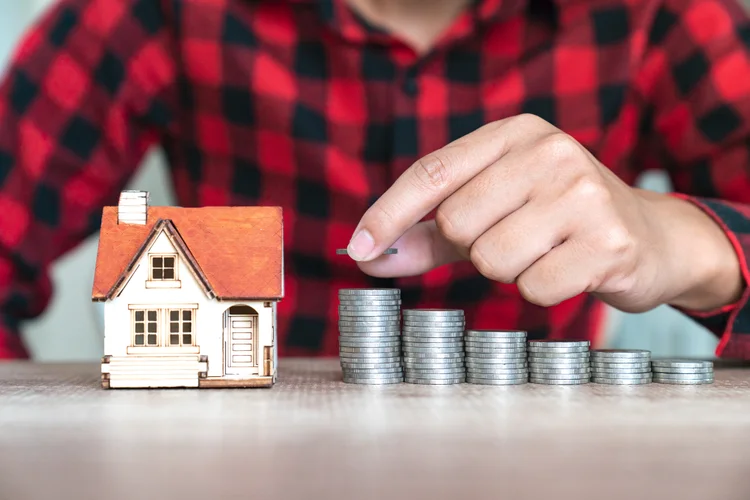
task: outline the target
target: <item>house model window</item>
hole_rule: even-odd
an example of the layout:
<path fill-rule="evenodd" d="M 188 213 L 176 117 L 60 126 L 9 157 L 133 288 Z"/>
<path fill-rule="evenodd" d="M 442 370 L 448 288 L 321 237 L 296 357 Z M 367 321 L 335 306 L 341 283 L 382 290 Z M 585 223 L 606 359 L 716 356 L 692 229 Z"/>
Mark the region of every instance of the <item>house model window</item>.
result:
<path fill-rule="evenodd" d="M 177 255 L 150 255 L 150 262 L 149 279 L 146 284 L 148 288 L 176 288 L 181 286 L 178 277 Z"/>
<path fill-rule="evenodd" d="M 169 310 L 169 346 L 193 346 L 193 330 L 194 312 L 188 309 L 186 310 Z"/>
<path fill-rule="evenodd" d="M 159 317 L 158 310 L 133 310 L 133 317 L 134 336 L 133 343 L 134 346 L 157 346 L 159 342 Z"/>

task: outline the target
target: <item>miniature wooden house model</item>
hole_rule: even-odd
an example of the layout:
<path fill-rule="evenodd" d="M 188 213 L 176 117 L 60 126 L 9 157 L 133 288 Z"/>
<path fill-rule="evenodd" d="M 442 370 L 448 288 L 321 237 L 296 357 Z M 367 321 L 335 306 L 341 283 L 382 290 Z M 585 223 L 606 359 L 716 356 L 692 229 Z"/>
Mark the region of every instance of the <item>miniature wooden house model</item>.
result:
<path fill-rule="evenodd" d="M 104 355 L 102 362 L 102 383 L 104 388 L 211 387 L 270 387 L 276 382 L 276 308 L 284 293 L 283 266 L 283 226 L 281 209 L 277 207 L 150 207 L 148 192 L 123 191 L 117 207 L 104 207 L 92 294 L 92 300 L 104 302 L 105 316 Z"/>

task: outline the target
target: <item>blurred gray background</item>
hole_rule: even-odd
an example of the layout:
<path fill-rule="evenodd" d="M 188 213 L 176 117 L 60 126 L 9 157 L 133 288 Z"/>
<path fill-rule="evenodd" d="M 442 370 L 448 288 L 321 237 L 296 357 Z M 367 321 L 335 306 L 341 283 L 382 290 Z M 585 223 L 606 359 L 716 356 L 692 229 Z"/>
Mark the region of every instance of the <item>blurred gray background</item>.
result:
<path fill-rule="evenodd" d="M 23 333 L 35 359 L 41 361 L 97 361 L 103 353 L 101 307 L 91 302 L 90 295 L 98 240 L 94 236 L 56 264 L 53 269 L 55 289 L 54 299 L 46 313 L 36 321 L 26 324 Z M 654 356 L 691 356 L 712 358 L 718 341 L 713 335 L 669 308 L 663 307 L 644 314 L 634 315 L 611 310 L 608 322 L 607 343 L 609 347 L 650 349 Z M 51 0 L 0 0 L 0 72 L 4 69 L 18 39 Z M 169 205 L 175 203 L 161 152 L 156 150 L 146 160 L 130 187 L 150 191 L 153 205 Z M 643 177 L 641 187 L 663 192 L 670 190 L 669 181 L 662 174 L 654 173 Z"/>

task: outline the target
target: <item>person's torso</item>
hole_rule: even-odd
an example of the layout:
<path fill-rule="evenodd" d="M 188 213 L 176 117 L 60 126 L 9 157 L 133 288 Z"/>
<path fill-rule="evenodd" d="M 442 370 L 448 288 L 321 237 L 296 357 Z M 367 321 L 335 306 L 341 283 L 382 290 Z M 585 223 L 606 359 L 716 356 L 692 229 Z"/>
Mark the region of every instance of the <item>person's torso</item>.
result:
<path fill-rule="evenodd" d="M 632 58 L 641 37 L 635 35 L 633 14 L 615 2 L 595 8 L 585 4 L 557 10 L 551 4 L 484 1 L 477 18 L 465 13 L 428 56 L 421 58 L 400 42 L 363 24 L 337 2 L 301 0 L 207 2 L 184 0 L 166 10 L 177 30 L 176 49 L 181 77 L 178 129 L 165 143 L 180 205 L 187 206 L 216 205 L 280 205 L 284 210 L 285 297 L 279 306 L 279 353 L 337 355 L 337 290 L 346 287 L 396 287 L 402 290 L 403 307 L 464 308 L 469 328 L 521 328 L 529 331 L 529 337 L 591 338 L 599 328 L 597 304 L 586 295 L 545 310 L 523 300 L 515 286 L 494 283 L 481 276 L 468 262 L 439 268 L 422 276 L 398 279 L 373 279 L 363 274 L 349 257 L 336 255 L 335 249 L 345 247 L 363 213 L 414 161 L 489 122 L 526 112 L 537 114 L 577 139 L 623 179 L 632 184 L 636 172 L 629 165 L 638 134 L 640 113 L 629 88 Z"/>

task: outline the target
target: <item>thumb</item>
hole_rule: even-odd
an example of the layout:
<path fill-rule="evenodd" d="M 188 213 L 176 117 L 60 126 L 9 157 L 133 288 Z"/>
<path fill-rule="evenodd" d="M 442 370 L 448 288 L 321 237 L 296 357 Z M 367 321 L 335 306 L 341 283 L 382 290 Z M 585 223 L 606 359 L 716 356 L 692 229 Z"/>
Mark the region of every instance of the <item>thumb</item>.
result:
<path fill-rule="evenodd" d="M 385 255 L 370 261 L 358 262 L 359 268 L 365 273 L 373 277 L 386 278 L 404 277 L 420 275 L 440 266 L 459 261 L 463 259 L 455 247 L 443 237 L 437 229 L 434 219 L 415 224 L 401 236 L 392 246 L 398 249 L 398 253 L 394 255 Z"/>

